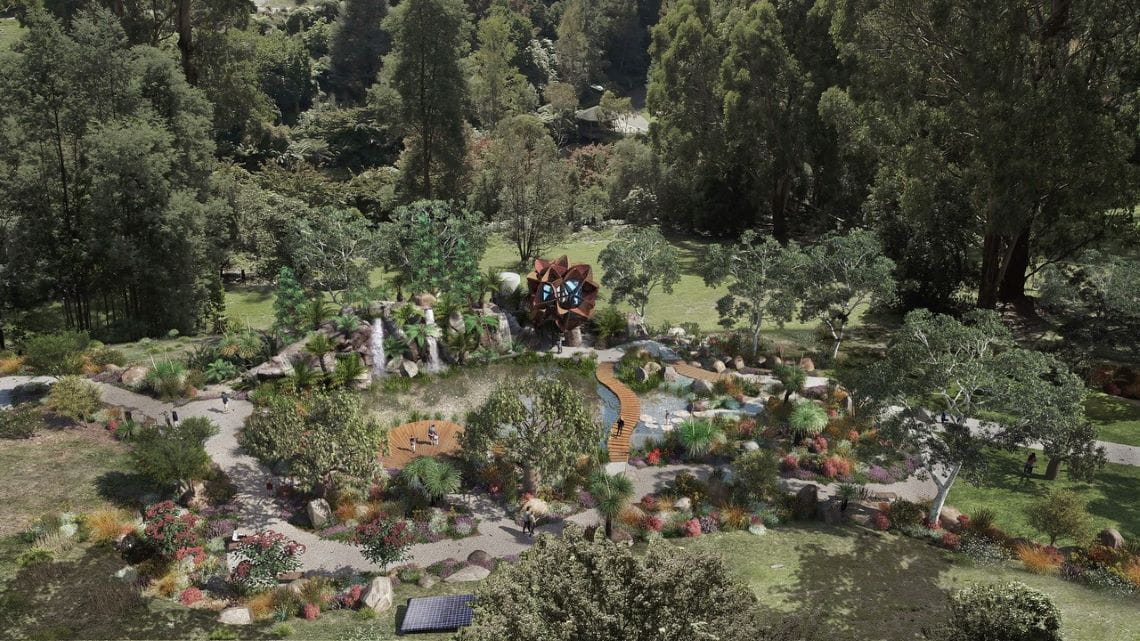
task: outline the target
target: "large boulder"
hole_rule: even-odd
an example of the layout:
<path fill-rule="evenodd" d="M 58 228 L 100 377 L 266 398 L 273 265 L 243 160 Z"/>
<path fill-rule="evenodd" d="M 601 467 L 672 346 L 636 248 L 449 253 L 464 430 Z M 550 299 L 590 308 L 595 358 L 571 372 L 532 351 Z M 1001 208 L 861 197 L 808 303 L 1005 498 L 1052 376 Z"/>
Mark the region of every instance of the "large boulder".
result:
<path fill-rule="evenodd" d="M 679 326 L 675 326 L 668 329 L 667 334 L 669 337 L 680 339 L 686 337 L 686 330 Z"/>
<path fill-rule="evenodd" d="M 718 373 L 723 373 L 727 368 L 724 362 L 718 359 L 715 359 L 712 364 L 712 370 Z"/>
<path fill-rule="evenodd" d="M 408 378 L 413 378 L 419 374 L 419 368 L 415 361 L 404 359 L 399 363 L 398 372 L 401 375 Z"/>
<path fill-rule="evenodd" d="M 655 361 L 651 361 L 646 363 L 643 367 L 649 375 L 653 375 L 662 372 L 663 368 L 661 364 Z"/>
<path fill-rule="evenodd" d="M 707 380 L 701 379 L 695 379 L 690 386 L 692 392 L 699 395 L 703 394 L 707 395 L 713 393 L 713 384 Z"/>
<path fill-rule="evenodd" d="M 522 278 L 520 274 L 513 272 L 501 272 L 498 274 L 499 284 L 498 292 L 501 297 L 506 298 L 515 292 L 521 284 Z"/>
<path fill-rule="evenodd" d="M 480 549 L 478 549 L 471 552 L 467 557 L 467 562 L 473 564 L 482 564 L 486 563 L 492 559 L 491 555 L 485 551 Z"/>
<path fill-rule="evenodd" d="M 818 494 L 819 488 L 814 484 L 810 484 L 801 488 L 796 495 L 794 509 L 794 517 L 800 520 L 809 520 L 815 517 L 818 507 Z"/>
<path fill-rule="evenodd" d="M 680 511 L 688 511 L 692 509 L 692 500 L 688 497 L 682 497 L 673 502 L 674 509 Z"/>
<path fill-rule="evenodd" d="M 436 297 L 430 293 L 425 292 L 423 293 L 417 294 L 412 297 L 412 302 L 416 305 L 423 308 L 433 308 L 436 302 Z"/>
<path fill-rule="evenodd" d="M 128 565 L 115 572 L 113 576 L 117 579 L 129 584 L 133 584 L 138 580 L 139 576 L 137 569 Z"/>
<path fill-rule="evenodd" d="M 144 366 L 134 366 L 124 370 L 120 379 L 123 384 L 131 388 L 139 388 L 145 380 L 148 373 L 148 368 Z"/>
<path fill-rule="evenodd" d="M 813 360 L 809 357 L 805 357 L 801 358 L 799 364 L 800 368 L 806 373 L 811 374 L 815 372 L 815 368 Z"/>
<path fill-rule="evenodd" d="M 962 513 L 956 508 L 950 505 L 944 505 L 941 511 L 939 519 L 940 525 L 944 528 L 957 528 L 958 520 Z"/>
<path fill-rule="evenodd" d="M 309 502 L 306 509 L 312 527 L 318 529 L 324 528 L 331 521 L 332 515 L 332 511 L 328 501 L 322 498 L 318 498 Z"/>
<path fill-rule="evenodd" d="M 1113 528 L 1107 528 L 1098 532 L 1096 539 L 1098 543 L 1107 547 L 1115 549 L 1121 549 L 1124 545 L 1124 540 L 1119 531 Z"/>
<path fill-rule="evenodd" d="M 734 370 L 740 371 L 745 368 L 745 362 L 742 356 L 736 356 L 732 362 L 732 366 Z"/>
<path fill-rule="evenodd" d="M 249 625 L 253 623 L 253 618 L 249 609 L 245 607 L 230 607 L 221 611 L 218 618 L 218 622 L 227 625 Z"/>
<path fill-rule="evenodd" d="M 666 366 L 663 370 L 663 379 L 668 382 L 674 382 L 678 379 L 678 374 L 676 370 L 673 366 Z"/>
<path fill-rule="evenodd" d="M 646 367 L 639 367 L 634 370 L 634 379 L 638 382 L 646 382 L 651 378 L 651 374 Z"/>
<path fill-rule="evenodd" d="M 763 366 L 766 369 L 774 369 L 775 367 L 783 364 L 783 359 L 776 355 L 770 355 L 765 359 Z"/>
<path fill-rule="evenodd" d="M 392 607 L 393 603 L 393 586 L 390 578 L 385 576 L 380 576 L 372 579 L 362 596 L 363 607 L 369 608 L 377 612 L 382 612 Z"/>
<path fill-rule="evenodd" d="M 417 582 L 419 587 L 427 589 L 436 585 L 439 581 L 438 577 L 432 574 L 425 572 L 420 577 Z"/>
<path fill-rule="evenodd" d="M 750 440 L 746 441 L 742 444 L 744 450 L 750 452 L 759 450 L 760 448 L 759 444 L 756 441 Z"/>
<path fill-rule="evenodd" d="M 477 565 L 467 565 L 445 578 L 444 581 L 450 583 L 479 581 L 484 579 L 490 574 L 490 570 L 484 567 Z"/>

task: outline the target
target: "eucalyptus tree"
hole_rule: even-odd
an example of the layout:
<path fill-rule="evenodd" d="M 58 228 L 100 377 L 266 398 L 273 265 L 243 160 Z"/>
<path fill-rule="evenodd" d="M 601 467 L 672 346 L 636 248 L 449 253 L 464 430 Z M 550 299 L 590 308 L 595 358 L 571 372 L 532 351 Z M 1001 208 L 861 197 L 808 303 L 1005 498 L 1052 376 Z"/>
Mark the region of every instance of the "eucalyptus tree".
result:
<path fill-rule="evenodd" d="M 674 286 L 681 280 L 679 253 L 655 227 L 625 229 L 599 253 L 599 261 L 603 270 L 602 284 L 611 289 L 611 301 L 616 304 L 625 301 L 629 302 L 642 319 L 646 319 L 646 308 L 653 292 L 658 289 L 667 294 L 672 294 Z"/>

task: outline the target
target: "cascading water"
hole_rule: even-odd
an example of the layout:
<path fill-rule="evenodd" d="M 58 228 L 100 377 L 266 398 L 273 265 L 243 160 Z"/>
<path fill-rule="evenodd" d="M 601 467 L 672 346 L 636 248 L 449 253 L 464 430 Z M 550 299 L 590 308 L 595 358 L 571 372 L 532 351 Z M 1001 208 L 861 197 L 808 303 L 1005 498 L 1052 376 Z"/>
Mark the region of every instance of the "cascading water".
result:
<path fill-rule="evenodd" d="M 373 320 L 370 344 L 373 362 L 372 367 L 372 374 L 374 379 L 382 378 L 386 373 L 386 367 L 387 363 L 384 345 L 384 334 L 383 319 L 378 317 Z"/>
<path fill-rule="evenodd" d="M 440 368 L 440 362 L 438 350 L 438 343 L 437 339 L 429 334 L 426 339 L 427 351 L 425 365 L 428 372 L 437 372 Z M 435 326 L 434 311 L 432 308 L 424 308 L 424 321 L 426 326 Z"/>

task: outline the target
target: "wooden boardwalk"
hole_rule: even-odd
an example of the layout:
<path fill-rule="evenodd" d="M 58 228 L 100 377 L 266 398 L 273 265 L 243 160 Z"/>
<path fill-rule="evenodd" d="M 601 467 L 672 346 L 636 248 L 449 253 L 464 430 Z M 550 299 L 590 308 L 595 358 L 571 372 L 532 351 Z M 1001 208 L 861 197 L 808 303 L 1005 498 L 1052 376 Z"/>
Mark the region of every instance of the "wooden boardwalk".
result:
<path fill-rule="evenodd" d="M 696 367 L 687 363 L 681 362 L 676 362 L 671 364 L 679 375 L 693 379 L 699 379 L 714 382 L 727 374 L 725 373 L 719 374 L 711 371 Z"/>
<path fill-rule="evenodd" d="M 617 425 L 616 421 L 611 425 L 607 446 L 611 462 L 628 462 L 630 449 L 630 438 L 640 419 L 640 401 L 637 395 L 615 376 L 613 363 L 605 362 L 599 364 L 596 370 L 596 377 L 599 382 L 613 392 L 618 399 L 620 404 L 619 416 L 624 422 L 624 428 L 621 435 L 617 435 Z"/>
<path fill-rule="evenodd" d="M 422 456 L 456 455 L 460 450 L 459 437 L 463 430 L 463 426 L 449 421 L 437 420 L 422 420 L 404 424 L 390 430 L 388 454 L 380 457 L 382 465 L 386 468 L 400 469 L 413 459 Z M 431 446 L 428 436 L 428 427 L 434 424 L 439 435 L 439 446 Z M 417 442 L 415 452 L 412 451 L 410 443 L 414 436 Z"/>

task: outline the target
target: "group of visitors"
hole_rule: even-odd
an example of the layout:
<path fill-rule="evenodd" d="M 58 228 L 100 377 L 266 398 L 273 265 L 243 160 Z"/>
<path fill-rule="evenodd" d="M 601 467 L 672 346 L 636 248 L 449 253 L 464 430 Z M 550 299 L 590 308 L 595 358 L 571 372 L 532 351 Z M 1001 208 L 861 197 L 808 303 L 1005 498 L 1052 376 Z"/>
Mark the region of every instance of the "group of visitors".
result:
<path fill-rule="evenodd" d="M 429 425 L 427 435 L 428 435 L 429 445 L 433 447 L 439 447 L 440 436 L 438 431 L 434 422 Z M 415 453 L 419 441 L 414 434 L 410 438 L 409 445 L 411 452 Z"/>

